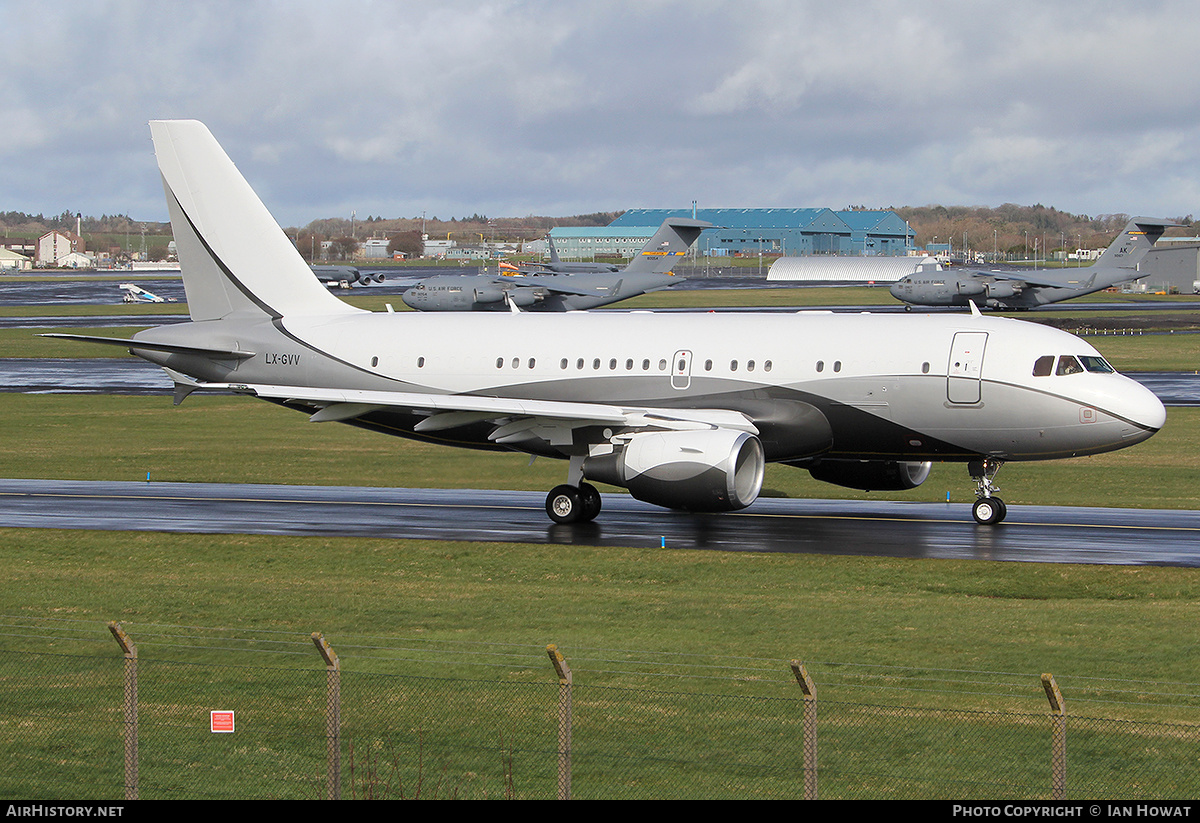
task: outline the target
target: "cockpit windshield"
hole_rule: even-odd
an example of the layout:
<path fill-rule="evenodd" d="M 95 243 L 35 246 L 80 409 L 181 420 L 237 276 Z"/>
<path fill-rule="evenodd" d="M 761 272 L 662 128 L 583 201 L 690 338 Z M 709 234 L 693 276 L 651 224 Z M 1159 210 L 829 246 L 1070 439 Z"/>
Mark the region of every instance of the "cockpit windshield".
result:
<path fill-rule="evenodd" d="M 1086 372 L 1097 373 L 1114 373 L 1115 369 L 1102 357 L 1097 355 L 1064 355 L 1056 357 L 1052 355 L 1047 355 L 1038 358 L 1035 362 L 1032 373 L 1036 377 L 1049 376 L 1053 374 L 1061 376 Z"/>
<path fill-rule="evenodd" d="M 1114 373 L 1115 369 L 1101 356 L 1091 356 L 1081 355 L 1079 358 L 1087 372 L 1102 373 Z"/>

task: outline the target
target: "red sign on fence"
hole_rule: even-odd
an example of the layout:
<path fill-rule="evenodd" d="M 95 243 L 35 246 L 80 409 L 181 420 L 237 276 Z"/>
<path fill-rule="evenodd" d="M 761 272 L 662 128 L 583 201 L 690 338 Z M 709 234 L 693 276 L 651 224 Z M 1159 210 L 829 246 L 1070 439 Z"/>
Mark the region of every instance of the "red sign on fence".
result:
<path fill-rule="evenodd" d="M 214 710 L 210 712 L 210 732 L 215 733 L 233 733 L 235 729 L 234 715 L 234 711 L 224 711 Z"/>

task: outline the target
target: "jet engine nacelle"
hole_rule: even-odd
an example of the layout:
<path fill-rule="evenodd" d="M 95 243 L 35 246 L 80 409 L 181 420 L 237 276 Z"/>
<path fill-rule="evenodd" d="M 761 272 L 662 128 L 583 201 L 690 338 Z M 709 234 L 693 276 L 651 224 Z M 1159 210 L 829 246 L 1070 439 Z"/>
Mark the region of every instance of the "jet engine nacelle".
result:
<path fill-rule="evenodd" d="M 985 292 L 986 286 L 983 282 L 972 278 L 960 279 L 956 281 L 956 289 L 958 294 L 969 296 L 981 295 Z"/>
<path fill-rule="evenodd" d="M 505 299 L 504 290 L 499 288 L 475 288 L 473 296 L 474 302 L 483 304 L 500 302 Z"/>
<path fill-rule="evenodd" d="M 920 485 L 928 478 L 932 466 L 931 462 L 874 461 L 834 461 L 824 460 L 809 469 L 812 476 L 819 481 L 865 491 L 887 491 L 912 489 Z"/>
<path fill-rule="evenodd" d="M 996 281 L 988 284 L 987 289 L 987 294 L 989 298 L 995 298 L 1000 299 L 1013 297 L 1020 293 L 1020 288 L 1013 283 L 1008 281 Z"/>
<path fill-rule="evenodd" d="M 537 300 L 537 296 L 536 292 L 528 288 L 517 288 L 508 290 L 508 299 L 509 303 L 517 306 L 523 308 L 533 305 Z"/>
<path fill-rule="evenodd" d="M 669 508 L 712 512 L 737 510 L 750 505 L 761 491 L 765 468 L 764 450 L 758 438 L 745 432 L 723 429 L 712 430 L 651 432 L 635 434 L 610 455 L 590 457 L 584 462 L 583 470 L 585 478 L 626 488 L 638 500 Z"/>

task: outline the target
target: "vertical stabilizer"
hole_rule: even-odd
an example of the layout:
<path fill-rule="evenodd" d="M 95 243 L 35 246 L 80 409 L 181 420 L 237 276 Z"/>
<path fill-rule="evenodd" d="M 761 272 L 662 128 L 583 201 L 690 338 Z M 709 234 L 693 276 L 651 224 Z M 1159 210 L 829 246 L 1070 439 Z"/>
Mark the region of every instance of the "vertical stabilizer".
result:
<path fill-rule="evenodd" d="M 1132 269 L 1136 270 L 1138 265 L 1168 227 L 1178 226 L 1176 222 L 1151 218 L 1138 217 L 1131 220 L 1120 234 L 1093 265 L 1092 269 L 1111 268 Z"/>
<path fill-rule="evenodd" d="M 272 317 L 298 315 L 354 313 L 358 311 L 331 295 L 315 276 L 281 228 L 204 124 L 197 121 L 150 121 L 151 133 L 165 192 L 191 316 L 194 321 L 219 319 L 235 315 L 266 315 Z"/>
<path fill-rule="evenodd" d="M 678 262 L 706 228 L 712 228 L 713 224 L 703 221 L 686 218 L 668 218 L 654 235 L 626 267 L 623 273 L 666 273 Z"/>

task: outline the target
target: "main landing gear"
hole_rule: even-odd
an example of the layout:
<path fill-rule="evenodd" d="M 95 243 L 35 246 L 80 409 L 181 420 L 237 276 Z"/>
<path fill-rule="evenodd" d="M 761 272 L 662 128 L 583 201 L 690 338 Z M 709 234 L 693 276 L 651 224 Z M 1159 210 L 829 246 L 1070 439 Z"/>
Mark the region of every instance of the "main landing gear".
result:
<path fill-rule="evenodd" d="M 546 502 L 546 511 L 554 522 L 561 524 L 588 522 L 594 519 L 601 511 L 601 495 L 595 487 L 587 483 L 581 483 L 577 486 L 565 484 L 557 486 L 549 492 Z"/>
<path fill-rule="evenodd" d="M 601 496 L 597 488 L 583 481 L 583 457 L 571 457 L 569 465 L 567 483 L 553 488 L 548 494 L 545 507 L 548 515 L 555 523 L 566 524 L 590 522 L 599 514 L 602 505 Z"/>
<path fill-rule="evenodd" d="M 1003 463 L 990 457 L 980 461 L 973 461 L 968 464 L 968 470 L 972 479 L 976 484 L 977 499 L 972 508 L 973 517 L 980 525 L 994 525 L 1003 521 L 1007 514 L 1007 507 L 1003 500 L 993 494 L 1000 489 L 993 482 L 993 478 Z"/>

